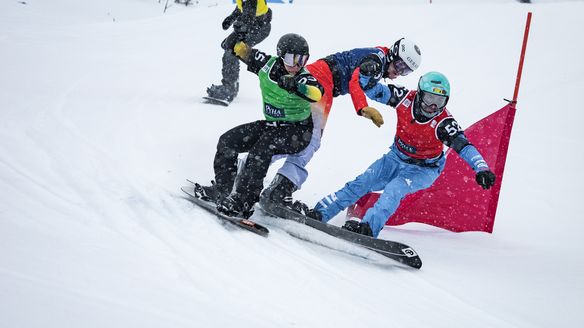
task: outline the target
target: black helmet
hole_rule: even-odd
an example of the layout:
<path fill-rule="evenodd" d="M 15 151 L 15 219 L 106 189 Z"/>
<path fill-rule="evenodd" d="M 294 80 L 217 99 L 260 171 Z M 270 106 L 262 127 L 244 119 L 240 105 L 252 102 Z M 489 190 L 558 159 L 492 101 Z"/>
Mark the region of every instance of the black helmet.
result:
<path fill-rule="evenodd" d="M 279 40 L 277 46 L 277 54 L 280 58 L 286 54 L 306 55 L 307 57 L 309 54 L 309 47 L 307 41 L 301 36 L 297 34 L 293 33 L 289 33 L 282 36 Z"/>

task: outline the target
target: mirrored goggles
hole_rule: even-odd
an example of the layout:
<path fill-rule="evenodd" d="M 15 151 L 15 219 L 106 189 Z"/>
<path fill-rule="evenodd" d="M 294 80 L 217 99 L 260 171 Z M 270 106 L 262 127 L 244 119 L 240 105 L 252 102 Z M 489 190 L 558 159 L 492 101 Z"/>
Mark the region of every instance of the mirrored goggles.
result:
<path fill-rule="evenodd" d="M 287 53 L 281 57 L 285 65 L 292 67 L 296 66 L 303 67 L 307 63 L 309 56 L 310 55 L 301 55 L 295 54 Z"/>
<path fill-rule="evenodd" d="M 399 75 L 404 76 L 405 76 L 413 72 L 413 71 L 401 58 L 397 58 L 397 59 L 393 61 L 394 67 Z"/>
<path fill-rule="evenodd" d="M 442 109 L 446 104 L 448 100 L 448 96 L 439 95 L 427 92 L 422 92 L 422 101 L 425 105 L 429 107 L 433 105 L 438 109 Z"/>

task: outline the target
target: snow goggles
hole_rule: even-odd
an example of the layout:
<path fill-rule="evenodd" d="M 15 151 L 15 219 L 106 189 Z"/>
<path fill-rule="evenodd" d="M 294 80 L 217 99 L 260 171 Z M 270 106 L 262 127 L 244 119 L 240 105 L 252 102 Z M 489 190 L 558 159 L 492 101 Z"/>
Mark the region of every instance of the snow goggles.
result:
<path fill-rule="evenodd" d="M 413 70 L 400 58 L 398 58 L 393 61 L 394 67 L 399 75 L 404 76 L 405 76 L 413 72 Z"/>
<path fill-rule="evenodd" d="M 438 109 L 442 109 L 446 104 L 448 100 L 448 97 L 446 96 L 436 94 L 427 92 L 422 92 L 422 100 L 423 104 L 429 107 L 433 105 Z"/>
<path fill-rule="evenodd" d="M 287 53 L 281 57 L 285 65 L 291 67 L 297 66 L 302 67 L 307 63 L 309 56 L 310 55 L 303 55 Z"/>

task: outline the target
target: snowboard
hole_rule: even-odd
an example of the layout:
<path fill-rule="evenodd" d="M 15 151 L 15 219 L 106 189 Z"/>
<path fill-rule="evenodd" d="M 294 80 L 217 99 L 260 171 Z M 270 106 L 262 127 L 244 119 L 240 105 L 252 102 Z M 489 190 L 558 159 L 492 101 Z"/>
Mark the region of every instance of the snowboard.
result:
<path fill-rule="evenodd" d="M 215 215 L 222 221 L 227 222 L 245 230 L 252 232 L 265 237 L 269 234 L 269 230 L 265 227 L 249 219 L 228 216 L 218 211 L 215 203 L 201 199 L 196 196 L 194 191 L 194 187 L 195 183 L 189 180 L 186 180 L 192 185 L 181 187 L 181 191 L 186 195 L 182 197 L 195 205 L 202 208 Z"/>
<path fill-rule="evenodd" d="M 271 216 L 284 219 L 296 221 L 333 236 L 374 251 L 386 257 L 413 268 L 420 269 L 422 265 L 422 261 L 414 249 L 405 244 L 398 242 L 370 237 L 352 232 L 333 225 L 329 224 L 309 218 L 291 209 L 262 199 L 260 202 L 260 209 L 265 213 Z"/>
<path fill-rule="evenodd" d="M 203 99 L 203 103 L 215 105 L 225 106 L 225 107 L 229 106 L 230 102 L 226 100 L 217 98 L 210 97 L 208 96 L 204 96 Z"/>

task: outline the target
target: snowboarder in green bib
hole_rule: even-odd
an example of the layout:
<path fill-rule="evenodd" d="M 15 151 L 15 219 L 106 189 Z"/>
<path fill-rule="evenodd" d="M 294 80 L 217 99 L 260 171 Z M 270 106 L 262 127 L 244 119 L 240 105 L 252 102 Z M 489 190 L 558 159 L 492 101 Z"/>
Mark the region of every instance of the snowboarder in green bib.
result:
<path fill-rule="evenodd" d="M 262 94 L 264 119 L 238 126 L 224 133 L 219 139 L 214 160 L 215 182 L 212 186 L 196 186 L 195 191 L 200 198 L 214 200 L 219 211 L 227 215 L 248 218 L 253 212 L 253 206 L 258 200 L 273 155 L 297 153 L 305 149 L 311 140 L 313 127 L 310 104 L 319 101 L 324 91 L 323 87 L 304 67 L 309 57 L 309 45 L 302 36 L 291 33 L 281 37 L 277 45 L 277 56 L 271 56 L 240 42 L 234 46 L 234 53 L 247 66 L 247 70 L 258 75 Z M 237 185 L 233 189 L 237 173 L 237 163 L 238 153 L 249 152 L 246 163 L 239 175 Z"/>

